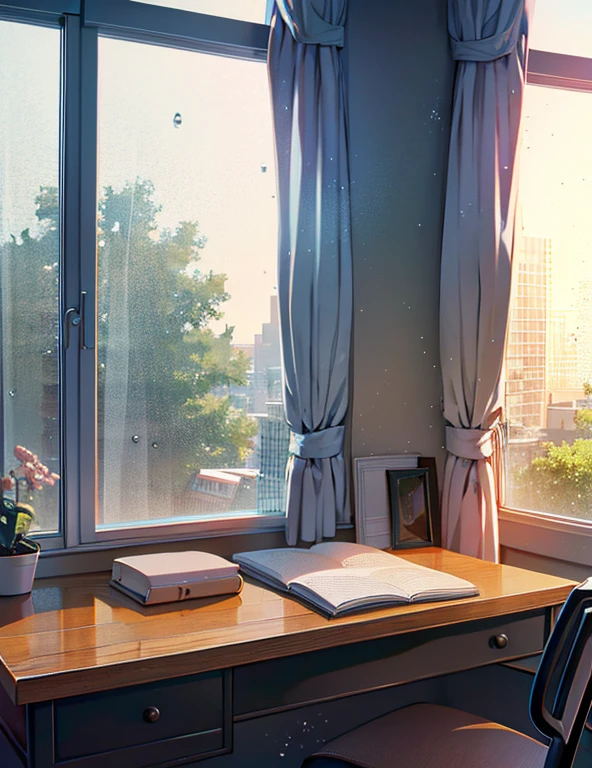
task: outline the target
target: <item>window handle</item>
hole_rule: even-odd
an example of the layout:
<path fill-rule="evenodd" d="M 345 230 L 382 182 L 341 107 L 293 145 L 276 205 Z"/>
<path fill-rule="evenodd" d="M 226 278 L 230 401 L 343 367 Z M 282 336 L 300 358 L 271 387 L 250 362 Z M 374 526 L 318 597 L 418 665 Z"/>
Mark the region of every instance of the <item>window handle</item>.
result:
<path fill-rule="evenodd" d="M 67 349 L 70 345 L 72 326 L 76 327 L 80 327 L 80 348 L 86 350 L 93 350 L 95 345 L 94 340 L 95 333 L 94 322 L 94 296 L 89 294 L 85 291 L 81 291 L 80 296 L 80 303 L 79 307 L 72 307 L 66 310 L 63 317 L 63 333 L 64 347 Z"/>
<path fill-rule="evenodd" d="M 81 291 L 80 312 L 81 332 L 81 348 L 85 350 L 91 350 L 95 348 L 95 328 L 94 305 L 94 294 L 89 294 L 85 291 Z"/>
<path fill-rule="evenodd" d="M 64 347 L 65 349 L 69 348 L 71 335 L 71 326 L 80 326 L 81 320 L 78 307 L 71 307 L 64 313 L 62 326 Z"/>

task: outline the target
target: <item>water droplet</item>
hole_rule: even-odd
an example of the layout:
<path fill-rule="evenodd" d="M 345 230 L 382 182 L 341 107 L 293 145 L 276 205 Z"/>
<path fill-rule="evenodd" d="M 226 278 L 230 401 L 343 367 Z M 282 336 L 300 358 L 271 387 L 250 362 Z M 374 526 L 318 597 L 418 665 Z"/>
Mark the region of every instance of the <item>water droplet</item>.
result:
<path fill-rule="evenodd" d="M 173 119 L 173 123 L 174 127 L 178 129 L 181 127 L 182 123 L 182 118 L 181 114 L 178 112 L 174 115 Z"/>
<path fill-rule="evenodd" d="M 262 163 L 260 167 L 262 173 L 266 173 L 267 171 L 267 165 L 264 163 Z"/>
<path fill-rule="evenodd" d="M 152 448 L 155 449 L 159 448 L 158 447 L 158 443 L 157 442 L 153 442 L 152 444 Z"/>
<path fill-rule="evenodd" d="M 16 395 L 16 391 L 12 389 L 11 388 L 8 392 L 9 396 L 11 397 L 15 397 Z"/>
<path fill-rule="evenodd" d="M 132 439 L 132 442 L 137 443 L 139 442 L 139 438 L 140 439 L 138 435 L 133 435 L 131 439 Z"/>

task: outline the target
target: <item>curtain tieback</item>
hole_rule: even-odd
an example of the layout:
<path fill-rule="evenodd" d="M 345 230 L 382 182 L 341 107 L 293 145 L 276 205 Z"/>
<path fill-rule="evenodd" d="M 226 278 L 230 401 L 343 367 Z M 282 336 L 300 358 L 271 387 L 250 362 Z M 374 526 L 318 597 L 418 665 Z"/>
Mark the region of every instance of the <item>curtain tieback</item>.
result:
<path fill-rule="evenodd" d="M 344 26 L 341 22 L 334 24 L 322 17 L 322 3 L 316 3 L 311 0 L 301 0 L 297 3 L 289 2 L 289 0 L 275 0 L 278 10 L 289 29 L 296 43 L 315 44 L 325 46 L 331 46 L 344 47 Z M 340 21 L 344 21 L 347 5 L 346 0 L 333 0 L 329 10 L 333 12 L 334 17 Z M 321 9 L 316 8 L 320 5 Z"/>
<path fill-rule="evenodd" d="M 314 432 L 303 434 L 292 432 L 289 450 L 291 454 L 304 459 L 314 459 L 329 458 L 338 455 L 343 448 L 345 426 L 337 426 L 327 428 Z"/>
<path fill-rule="evenodd" d="M 494 448 L 494 439 L 495 430 L 492 429 L 488 430 L 460 428 L 446 426 L 446 447 L 449 453 L 461 459 L 476 460 L 481 460 L 486 459 L 492 456 Z"/>
<path fill-rule="evenodd" d="M 517 46 L 521 25 L 521 18 L 519 15 L 510 28 L 503 31 L 499 34 L 487 38 L 461 41 L 451 37 L 452 60 L 459 61 L 482 62 L 491 62 L 509 55 Z"/>

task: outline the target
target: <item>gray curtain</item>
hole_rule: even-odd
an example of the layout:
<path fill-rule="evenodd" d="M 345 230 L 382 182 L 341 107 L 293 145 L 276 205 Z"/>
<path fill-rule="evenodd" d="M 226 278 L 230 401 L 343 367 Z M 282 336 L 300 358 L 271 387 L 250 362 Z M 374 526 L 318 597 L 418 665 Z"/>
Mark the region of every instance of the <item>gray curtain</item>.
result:
<path fill-rule="evenodd" d="M 508 318 L 516 195 L 517 161 L 527 45 L 527 20 L 529 13 L 524 0 L 448 0 L 448 22 L 453 58 L 458 61 L 454 98 L 443 240 L 440 317 L 440 341 L 447 451 L 442 500 L 442 530 L 444 547 L 497 562 L 499 550 L 496 487 L 493 467 L 501 440 L 499 429 L 503 393 L 500 382 Z"/>
<path fill-rule="evenodd" d="M 349 360 L 352 317 L 352 281 L 347 132 L 341 53 L 347 0 L 277 0 L 272 19 L 268 59 L 276 143 L 278 178 L 279 218 L 278 290 L 284 375 L 284 400 L 286 419 L 292 431 L 287 477 L 287 541 L 292 546 L 299 540 L 316 541 L 335 535 L 336 522 L 350 519 L 343 451 L 344 423 L 348 405 Z"/>

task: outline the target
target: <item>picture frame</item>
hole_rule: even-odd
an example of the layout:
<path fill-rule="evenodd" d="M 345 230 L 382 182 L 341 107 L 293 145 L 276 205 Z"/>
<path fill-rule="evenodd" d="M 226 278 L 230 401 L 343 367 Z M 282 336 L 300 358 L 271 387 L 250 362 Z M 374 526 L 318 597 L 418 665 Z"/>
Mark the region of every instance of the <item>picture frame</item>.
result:
<path fill-rule="evenodd" d="M 355 521 L 356 525 L 356 542 L 382 549 L 390 548 L 392 544 L 392 527 L 387 485 L 387 470 L 418 468 L 418 463 L 422 459 L 416 454 L 399 454 L 354 458 Z"/>
<path fill-rule="evenodd" d="M 430 498 L 430 504 L 431 520 L 433 536 L 433 542 L 435 546 L 442 547 L 441 532 L 441 516 L 437 466 L 435 457 L 420 456 L 418 460 L 418 468 L 428 468 L 428 482 Z"/>
<path fill-rule="evenodd" d="M 416 469 L 387 471 L 387 480 L 392 526 L 392 540 L 391 545 L 393 549 L 422 547 L 434 545 L 434 535 L 432 501 L 432 495 L 429 482 L 430 472 L 428 467 L 419 467 Z"/>

